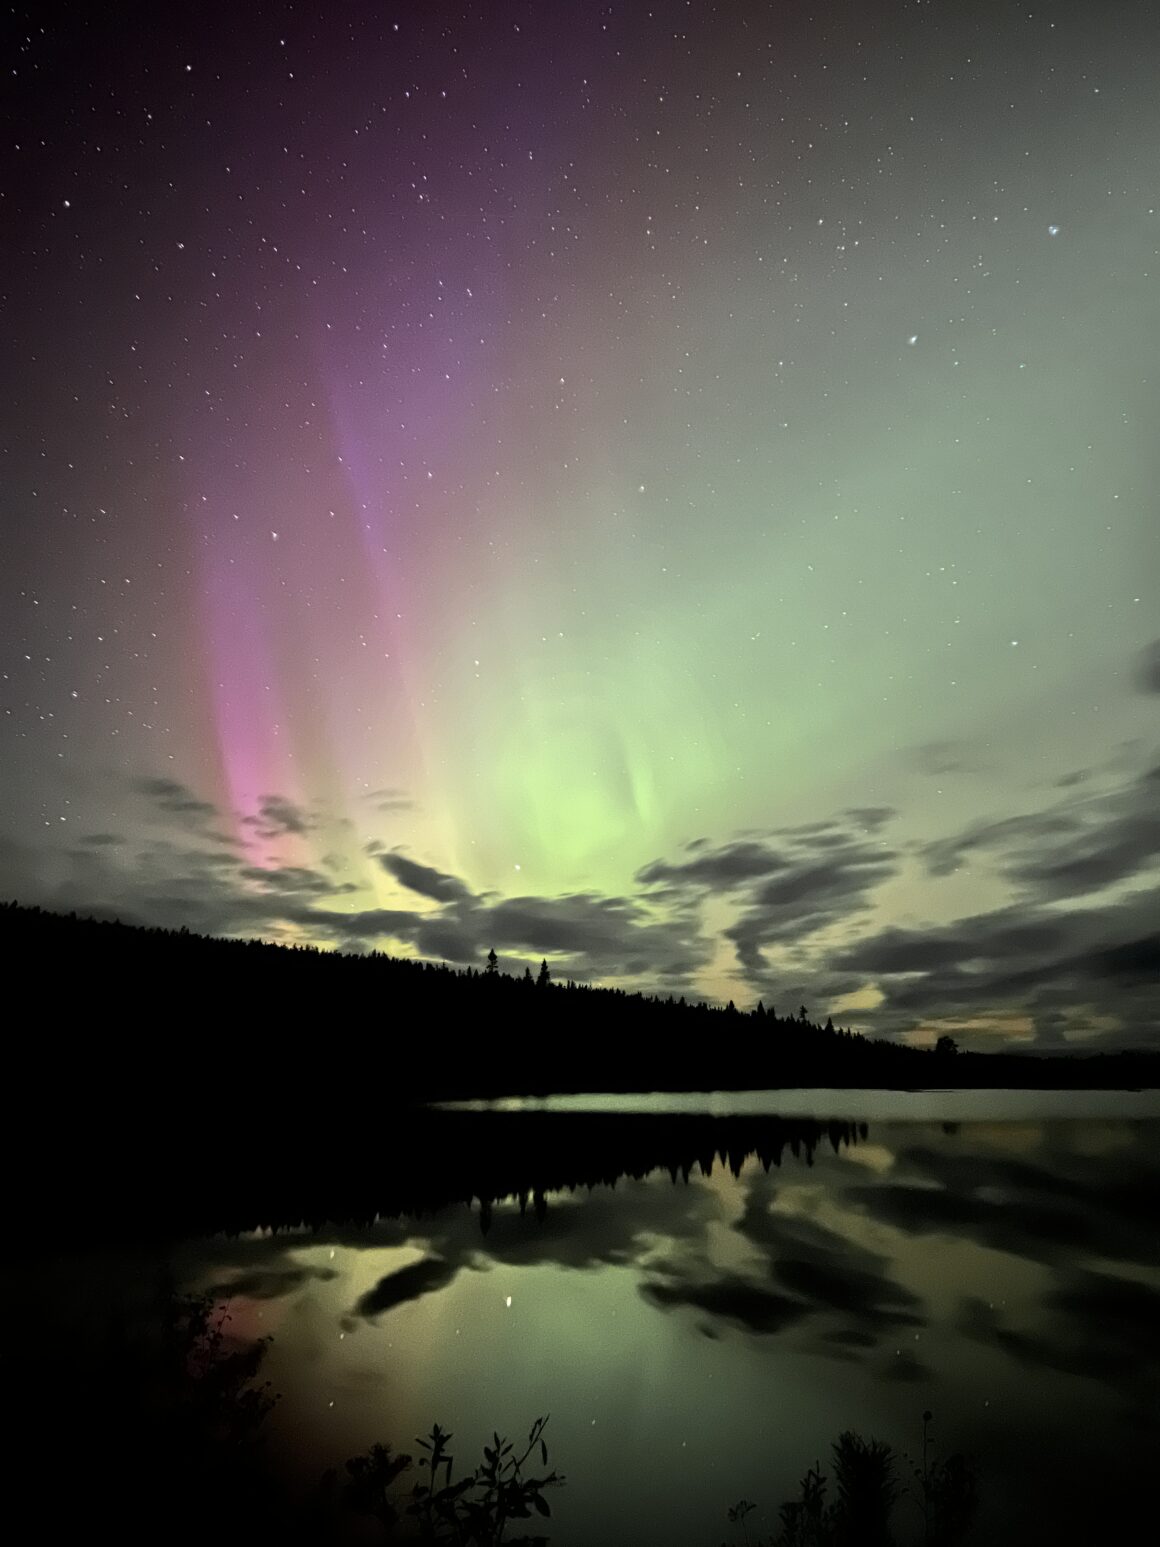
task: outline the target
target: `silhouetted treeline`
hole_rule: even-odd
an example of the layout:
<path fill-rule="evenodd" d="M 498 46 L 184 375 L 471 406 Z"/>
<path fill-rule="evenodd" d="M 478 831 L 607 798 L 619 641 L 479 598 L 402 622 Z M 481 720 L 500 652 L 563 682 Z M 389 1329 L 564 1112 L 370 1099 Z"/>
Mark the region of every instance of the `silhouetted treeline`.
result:
<path fill-rule="evenodd" d="M 74 1057 L 86 1051 L 102 1061 L 133 1044 L 151 1047 L 164 1065 L 184 1032 L 229 1039 L 229 1060 L 270 1090 L 290 1057 L 297 1060 L 300 1096 L 337 1071 L 374 1084 L 376 1101 L 564 1092 L 743 1089 L 825 1086 L 849 1088 L 1135 1088 L 1160 1085 L 1160 1054 L 1130 1053 L 1048 1058 L 1006 1053 L 955 1053 L 948 1038 L 937 1054 L 810 1021 L 804 1011 L 782 1017 L 760 1006 L 752 1012 L 569 982 L 552 983 L 545 963 L 537 979 L 370 954 L 354 955 L 134 927 L 0 903 L 0 945 L 9 971 L 9 993 L 28 995 L 35 1008 L 27 1030 L 46 1016 L 61 1027 Z"/>

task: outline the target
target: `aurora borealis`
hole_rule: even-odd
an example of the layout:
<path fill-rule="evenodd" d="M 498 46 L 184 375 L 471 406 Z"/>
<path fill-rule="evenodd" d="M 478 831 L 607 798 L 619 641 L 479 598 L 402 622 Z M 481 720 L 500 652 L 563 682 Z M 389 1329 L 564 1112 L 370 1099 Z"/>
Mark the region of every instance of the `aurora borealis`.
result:
<path fill-rule="evenodd" d="M 966 1046 L 1138 1046 L 1154 1032 L 1160 993 L 1160 573 L 1156 433 L 1160 323 L 1160 20 L 1153 5 L 878 4 L 419 4 L 28 8 L 10 35 L 0 190 L 0 292 L 6 341 L 0 506 L 0 895 L 138 921 L 479 964 L 492 945 L 509 971 L 546 956 L 557 976 L 789 1006 L 924 1043 L 948 1029 Z"/>

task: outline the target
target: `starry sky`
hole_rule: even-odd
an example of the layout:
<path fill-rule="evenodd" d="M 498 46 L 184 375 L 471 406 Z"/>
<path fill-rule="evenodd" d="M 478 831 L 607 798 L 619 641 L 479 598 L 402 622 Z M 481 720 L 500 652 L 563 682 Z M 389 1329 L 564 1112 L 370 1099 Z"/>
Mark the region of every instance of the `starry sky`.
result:
<path fill-rule="evenodd" d="M 478 964 L 492 945 L 509 971 L 546 956 L 556 976 L 793 1009 L 923 1044 L 948 1030 L 966 1047 L 1128 1047 L 1150 1042 L 1160 1003 L 1160 526 L 1157 509 L 1160 300 L 1160 19 L 1153 4 L 749 3 L 213 4 L 197 7 L 17 7 L 9 22 L 0 177 L 0 707 L 0 895 L 141 922 Z"/>

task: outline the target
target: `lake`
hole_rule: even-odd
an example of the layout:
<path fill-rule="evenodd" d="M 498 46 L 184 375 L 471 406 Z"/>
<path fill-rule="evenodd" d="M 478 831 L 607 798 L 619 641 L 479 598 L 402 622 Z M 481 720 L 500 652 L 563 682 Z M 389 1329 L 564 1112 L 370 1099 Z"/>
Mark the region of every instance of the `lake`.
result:
<path fill-rule="evenodd" d="M 744 1538 L 725 1510 L 742 1498 L 754 1501 L 749 1540 L 774 1530 L 780 1504 L 844 1428 L 882 1439 L 919 1460 L 925 1409 L 937 1456 L 965 1450 L 979 1463 L 982 1506 L 970 1541 L 1104 1541 L 1127 1492 L 1149 1486 L 1160 1445 L 1160 1102 L 1156 1093 L 905 1092 L 747 1092 L 735 1097 L 582 1098 L 423 1114 L 383 1138 L 380 1163 L 363 1151 L 344 1192 L 335 1158 L 273 1182 L 265 1215 L 255 1192 L 225 1234 L 139 1244 L 90 1247 L 88 1285 L 117 1282 L 118 1264 L 168 1261 L 181 1284 L 227 1301 L 234 1334 L 273 1337 L 264 1372 L 283 1397 L 268 1423 L 277 1454 L 305 1479 L 382 1439 L 408 1451 L 435 1420 L 454 1432 L 457 1459 L 473 1459 L 494 1428 L 518 1438 L 548 1412 L 551 1459 L 568 1480 L 552 1497 L 552 1542 L 704 1547 Z M 918 1508 L 905 1498 L 896 1509 L 899 1541 L 922 1540 Z M 312 1228 L 244 1228 L 311 1219 Z"/>

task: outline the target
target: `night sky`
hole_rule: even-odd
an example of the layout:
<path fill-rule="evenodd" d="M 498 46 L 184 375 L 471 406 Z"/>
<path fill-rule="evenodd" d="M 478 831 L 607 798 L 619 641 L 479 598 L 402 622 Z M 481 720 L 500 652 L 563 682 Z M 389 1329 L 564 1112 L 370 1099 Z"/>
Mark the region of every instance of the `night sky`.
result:
<path fill-rule="evenodd" d="M 1152 1037 L 1160 996 L 1160 452 L 1160 15 L 1155 4 L 846 4 L 308 4 L 22 8 L 8 26 L 0 164 L 0 896 L 140 922 L 478 964 L 492 945 L 509 972 L 547 956 L 553 975 L 795 1010 L 923 1043 L 948 1030 L 967 1048 L 1138 1046 Z"/>

